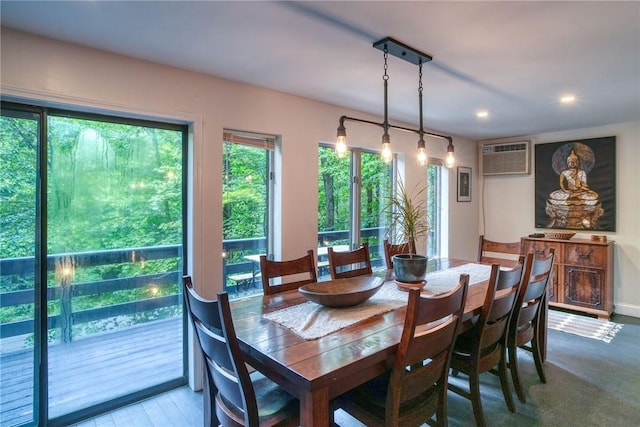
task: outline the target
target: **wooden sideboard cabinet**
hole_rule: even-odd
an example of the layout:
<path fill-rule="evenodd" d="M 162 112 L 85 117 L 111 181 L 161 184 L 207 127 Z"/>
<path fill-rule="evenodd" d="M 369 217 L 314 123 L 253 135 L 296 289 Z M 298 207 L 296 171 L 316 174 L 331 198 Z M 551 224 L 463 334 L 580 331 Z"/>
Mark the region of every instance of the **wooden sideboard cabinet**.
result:
<path fill-rule="evenodd" d="M 549 287 L 548 299 L 549 305 L 579 311 L 605 319 L 609 319 L 614 310 L 613 299 L 613 268 L 614 242 L 596 242 L 584 239 L 558 240 L 554 239 L 522 237 L 521 241 L 523 250 L 525 254 L 532 252 L 542 255 L 548 255 L 551 248 L 555 248 L 555 257 L 553 277 Z"/>

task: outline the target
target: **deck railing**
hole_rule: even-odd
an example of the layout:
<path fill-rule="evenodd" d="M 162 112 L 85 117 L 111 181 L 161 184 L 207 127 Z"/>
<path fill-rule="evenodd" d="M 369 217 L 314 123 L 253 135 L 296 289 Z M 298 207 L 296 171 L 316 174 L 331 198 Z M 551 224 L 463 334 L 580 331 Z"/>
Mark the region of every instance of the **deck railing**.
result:
<path fill-rule="evenodd" d="M 59 302 L 59 314 L 47 316 L 48 329 L 60 328 L 62 342 L 72 341 L 73 331 L 72 326 L 120 316 L 131 316 L 150 310 L 181 305 L 179 290 L 169 295 L 145 298 L 81 310 L 73 310 L 73 298 L 105 295 L 114 292 L 148 288 L 154 291 L 180 283 L 182 259 L 182 245 L 168 245 L 164 246 L 130 248 L 113 250 L 54 254 L 47 257 L 47 269 L 56 285 L 47 288 L 47 298 L 49 302 Z M 71 278 L 73 269 L 95 267 L 128 263 L 145 263 L 157 260 L 171 260 L 171 268 L 153 274 L 97 280 L 80 283 L 72 283 Z M 35 261 L 33 257 L 0 259 L 0 280 L 9 281 L 12 277 L 33 283 L 35 271 Z M 34 319 L 24 319 L 19 320 L 9 319 L 0 323 L 0 339 L 32 333 L 34 329 Z M 35 290 L 28 289 L 0 293 L 0 305 L 5 309 L 16 306 L 35 304 Z"/>
<path fill-rule="evenodd" d="M 47 256 L 47 269 L 56 285 L 47 288 L 47 301 L 59 303 L 59 314 L 47 316 L 48 329 L 60 328 L 60 338 L 64 343 L 73 340 L 73 326 L 121 316 L 133 316 L 156 309 L 181 307 L 182 245 L 166 245 L 161 246 L 129 248 L 112 250 L 55 254 Z M 170 268 L 152 274 L 113 278 L 75 283 L 65 271 L 80 268 L 87 268 L 129 263 L 145 263 L 169 259 Z M 146 293 L 151 296 L 130 301 L 77 310 L 73 310 L 73 297 L 95 297 L 119 291 L 128 291 L 145 288 L 157 290 L 175 285 L 175 291 L 169 295 L 153 296 L 154 292 Z M 0 278 L 3 282 L 18 278 L 25 282 L 34 282 L 35 262 L 33 257 L 0 259 Z M 240 287 L 229 276 L 250 273 L 255 276 L 257 266 L 252 262 L 236 256 L 234 262 L 224 262 L 223 290 L 238 292 Z M 0 339 L 34 333 L 34 319 L 5 316 L 0 326 Z M 224 251 L 230 255 L 237 251 L 242 254 L 264 252 L 266 245 L 265 237 L 248 239 L 228 239 L 223 242 Z M 0 307 L 5 308 L 35 304 L 35 292 L 32 288 L 0 293 Z M 348 230 L 318 233 L 318 245 L 342 243 L 348 241 Z M 381 229 L 373 228 L 362 231 L 363 237 L 376 238 Z M 372 257 L 380 258 L 381 248 L 372 250 Z M 260 292 L 259 286 L 253 283 L 248 292 Z"/>

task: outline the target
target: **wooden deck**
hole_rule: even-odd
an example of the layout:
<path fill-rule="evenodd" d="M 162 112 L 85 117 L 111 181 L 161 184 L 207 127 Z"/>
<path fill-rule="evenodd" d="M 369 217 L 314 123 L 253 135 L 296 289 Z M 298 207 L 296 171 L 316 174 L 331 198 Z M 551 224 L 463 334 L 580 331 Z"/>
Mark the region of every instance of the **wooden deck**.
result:
<path fill-rule="evenodd" d="M 49 417 L 53 418 L 177 378 L 183 376 L 182 318 L 175 318 L 158 321 L 79 339 L 69 344 L 55 344 L 49 346 Z M 19 424 L 32 418 L 33 384 L 33 354 L 31 349 L 0 354 L 0 426 Z"/>

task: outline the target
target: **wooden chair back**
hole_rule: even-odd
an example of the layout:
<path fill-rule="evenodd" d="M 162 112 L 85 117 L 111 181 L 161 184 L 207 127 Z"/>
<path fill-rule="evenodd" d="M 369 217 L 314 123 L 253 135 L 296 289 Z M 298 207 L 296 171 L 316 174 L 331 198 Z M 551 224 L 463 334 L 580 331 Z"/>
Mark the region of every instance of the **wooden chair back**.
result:
<path fill-rule="evenodd" d="M 552 248 L 550 254 L 543 258 L 538 258 L 532 253 L 527 255 L 525 264 L 525 268 L 522 286 L 515 306 L 512 321 L 512 331 L 518 333 L 522 338 L 529 337 L 530 339 L 533 329 L 533 323 L 539 316 L 539 314 L 551 274 L 555 254 Z"/>
<path fill-rule="evenodd" d="M 335 252 L 332 247 L 328 247 L 328 257 L 330 274 L 332 279 L 346 278 L 372 274 L 372 269 L 368 246 L 366 242 L 359 248 L 353 251 Z"/>
<path fill-rule="evenodd" d="M 548 256 L 537 257 L 532 253 L 528 254 L 526 258 L 522 283 L 514 309 L 509 330 L 508 348 L 509 354 L 509 366 L 516 393 L 520 401 L 525 403 L 526 399 L 520 379 L 517 360 L 517 348 L 521 347 L 532 352 L 539 378 L 544 383 L 546 379 L 542 366 L 543 359 L 539 336 L 543 331 L 539 330 L 542 313 L 546 309 L 545 302 L 548 285 L 552 272 L 555 255 L 555 249 L 551 249 Z M 524 346 L 528 343 L 532 343 L 531 346 Z"/>
<path fill-rule="evenodd" d="M 408 302 L 402 334 L 393 363 L 392 370 L 338 397 L 337 402 L 339 406 L 366 426 L 417 426 L 425 424 L 442 426 L 447 424 L 447 395 L 448 373 L 454 344 L 461 325 L 468 290 L 469 276 L 463 273 L 454 289 L 448 293 L 433 297 L 423 296 L 420 289 L 414 288 L 409 290 Z M 436 421 L 432 419 L 435 413 Z"/>
<path fill-rule="evenodd" d="M 300 258 L 292 260 L 276 261 L 268 260 L 264 254 L 260 256 L 261 277 L 264 294 L 268 295 L 295 289 L 306 284 L 317 282 L 317 274 L 315 264 L 314 250 L 308 250 L 306 255 Z M 276 280 L 281 281 L 276 284 Z M 289 281 L 287 279 L 296 279 Z"/>
<path fill-rule="evenodd" d="M 477 262 L 487 264 L 498 264 L 507 267 L 515 267 L 519 262 L 519 257 L 522 253 L 521 242 L 513 242 L 507 243 L 492 241 L 485 238 L 482 234 L 479 238 L 479 245 Z"/>
<path fill-rule="evenodd" d="M 487 291 L 481 312 L 473 327 L 457 337 L 452 356 L 451 366 L 455 376 L 460 370 L 469 376 L 469 391 L 464 390 L 455 384 L 449 383 L 449 389 L 454 392 L 471 400 L 475 419 L 478 426 L 486 425 L 483 412 L 479 387 L 479 375 L 492 370 L 497 366 L 504 398 L 508 408 L 512 412 L 516 411 L 509 386 L 506 351 L 507 347 L 508 328 L 521 284 L 523 269 L 523 265 L 519 264 L 511 270 L 501 270 L 499 264 L 492 264 Z"/>
<path fill-rule="evenodd" d="M 489 287 L 485 299 L 480 317 L 475 327 L 478 333 L 477 340 L 474 350 L 478 355 L 487 355 L 492 348 L 497 348 L 501 346 L 506 348 L 506 341 L 509 323 L 511 318 L 522 280 L 523 268 L 522 263 L 510 270 L 501 270 L 497 273 L 494 272 L 498 266 L 493 263 Z"/>
<path fill-rule="evenodd" d="M 401 244 L 393 244 L 389 243 L 389 241 L 385 239 L 383 243 L 385 256 L 386 266 L 388 270 L 393 269 L 393 262 L 392 257 L 397 254 L 410 253 L 410 243 L 406 242 Z"/>
<path fill-rule="evenodd" d="M 446 407 L 448 375 L 453 348 L 460 326 L 465 304 L 469 281 L 469 275 L 463 274 L 454 290 L 446 294 L 433 297 L 423 297 L 419 289 L 410 289 L 403 331 L 394 363 L 387 395 L 385 424 L 389 426 L 419 425 L 436 413 L 437 423 L 442 423 L 447 417 Z"/>
<path fill-rule="evenodd" d="M 207 425 L 244 426 L 272 425 L 289 419 L 292 425 L 297 425 L 298 419 L 289 414 L 289 409 L 283 401 L 282 394 L 265 382 L 254 385 L 238 343 L 232 319 L 228 296 L 226 292 L 219 293 L 217 301 L 207 300 L 195 293 L 190 276 L 183 276 L 183 285 L 185 302 L 204 358 L 210 399 L 204 403 L 210 408 L 214 406 L 217 419 L 209 419 Z M 270 398 L 275 408 L 286 408 L 282 411 L 271 408 L 264 417 L 260 412 L 255 387 L 258 387 L 259 396 L 271 393 Z"/>

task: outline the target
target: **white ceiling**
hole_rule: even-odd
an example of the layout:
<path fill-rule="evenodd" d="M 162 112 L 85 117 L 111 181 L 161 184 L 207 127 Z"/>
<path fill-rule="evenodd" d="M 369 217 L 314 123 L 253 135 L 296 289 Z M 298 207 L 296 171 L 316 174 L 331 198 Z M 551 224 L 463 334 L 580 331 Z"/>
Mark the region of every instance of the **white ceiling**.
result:
<path fill-rule="evenodd" d="M 1 24 L 5 26 L 147 60 L 235 80 L 382 115 L 383 83 L 383 53 L 371 46 L 374 41 L 390 36 L 435 57 L 423 67 L 425 126 L 434 131 L 477 139 L 499 138 L 640 120 L 640 2 L 490 2 L 422 1 L 351 2 L 141 1 L 0 1 Z M 389 64 L 389 118 L 418 124 L 418 67 L 390 55 Z M 574 93 L 578 100 L 572 105 L 559 104 L 558 98 L 565 93 Z M 475 113 L 483 108 L 489 111 L 488 119 L 477 119 Z"/>

